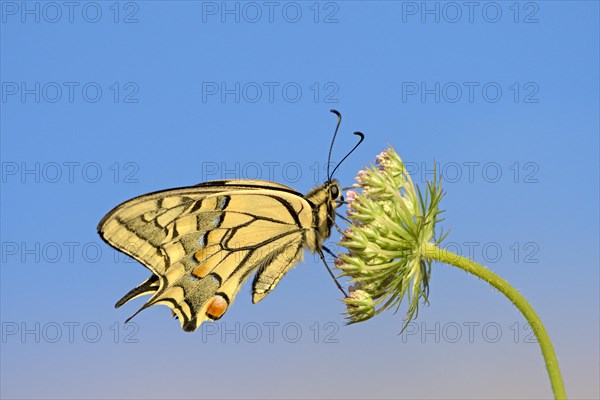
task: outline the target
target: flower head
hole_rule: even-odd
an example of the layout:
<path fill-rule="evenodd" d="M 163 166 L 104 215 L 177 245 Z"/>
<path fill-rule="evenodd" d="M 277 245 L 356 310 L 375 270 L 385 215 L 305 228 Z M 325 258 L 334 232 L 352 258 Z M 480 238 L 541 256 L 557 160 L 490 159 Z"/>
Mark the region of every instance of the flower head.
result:
<path fill-rule="evenodd" d="M 350 297 L 344 300 L 347 305 L 347 316 L 351 323 L 366 320 L 386 309 L 394 307 L 396 312 L 405 296 L 409 304 L 405 319 L 405 326 L 418 312 L 419 298 L 427 300 L 431 261 L 422 255 L 423 244 L 431 242 L 438 243 L 444 238 L 435 239 L 435 224 L 440 221 L 439 203 L 443 196 L 440 183 L 434 176 L 434 182 L 428 182 L 425 194 L 415 187 L 400 158 L 393 148 L 390 147 L 376 157 L 376 165 L 358 172 L 355 188 L 362 190 L 348 195 L 348 216 L 353 223 L 344 233 L 340 244 L 348 250 L 347 254 L 341 254 L 335 266 L 342 271 L 342 276 L 349 276 L 358 289 L 351 292 Z"/>

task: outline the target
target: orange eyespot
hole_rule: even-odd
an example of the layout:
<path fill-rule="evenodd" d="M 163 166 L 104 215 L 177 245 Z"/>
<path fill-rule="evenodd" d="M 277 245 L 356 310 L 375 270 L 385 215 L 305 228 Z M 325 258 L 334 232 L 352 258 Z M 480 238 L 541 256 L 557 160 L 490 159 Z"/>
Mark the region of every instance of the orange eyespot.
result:
<path fill-rule="evenodd" d="M 219 319 L 226 311 L 228 307 L 228 303 L 226 299 L 221 295 L 215 295 L 209 302 L 208 307 L 206 313 L 209 317 L 215 320 Z"/>

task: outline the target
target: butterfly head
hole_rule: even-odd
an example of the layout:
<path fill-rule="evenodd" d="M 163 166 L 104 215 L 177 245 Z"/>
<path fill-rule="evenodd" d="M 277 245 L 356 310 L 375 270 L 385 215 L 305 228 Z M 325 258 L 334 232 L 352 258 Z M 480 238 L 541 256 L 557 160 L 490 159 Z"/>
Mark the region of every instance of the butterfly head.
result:
<path fill-rule="evenodd" d="M 341 188 L 338 181 L 334 179 L 328 181 L 323 185 L 326 189 L 327 193 L 326 194 L 324 203 L 326 204 L 326 208 L 328 219 L 333 223 L 335 216 L 335 209 L 339 204 L 340 200 L 343 201 L 343 197 Z"/>
<path fill-rule="evenodd" d="M 342 202 L 343 200 L 343 196 L 341 196 L 341 190 L 338 182 L 334 180 L 335 181 L 328 181 L 329 185 L 328 189 L 330 197 L 332 200 L 336 200 L 341 197 Z"/>
<path fill-rule="evenodd" d="M 323 184 L 312 189 L 305 197 L 313 206 L 317 208 L 323 206 L 330 205 L 334 210 L 339 200 L 343 200 L 342 191 L 339 183 L 336 179 L 331 179 Z"/>

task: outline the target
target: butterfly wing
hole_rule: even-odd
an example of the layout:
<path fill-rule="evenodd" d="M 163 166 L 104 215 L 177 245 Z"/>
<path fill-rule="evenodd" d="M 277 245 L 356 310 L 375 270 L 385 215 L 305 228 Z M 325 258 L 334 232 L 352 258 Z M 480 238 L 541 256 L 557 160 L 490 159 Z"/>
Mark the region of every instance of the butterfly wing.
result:
<path fill-rule="evenodd" d="M 101 237 L 111 245 L 136 259 L 153 272 L 150 278 L 124 296 L 116 306 L 145 294 L 154 294 L 141 310 L 156 304 L 166 304 L 177 315 L 184 330 L 193 332 L 203 321 L 220 319 L 246 279 L 256 272 L 253 284 L 253 302 L 258 302 L 273 290 L 283 275 L 301 258 L 308 235 L 314 236 L 312 205 L 300 194 L 286 186 L 264 181 L 211 181 L 197 186 L 157 192 L 135 198 L 118 206 L 105 216 L 97 228 Z"/>

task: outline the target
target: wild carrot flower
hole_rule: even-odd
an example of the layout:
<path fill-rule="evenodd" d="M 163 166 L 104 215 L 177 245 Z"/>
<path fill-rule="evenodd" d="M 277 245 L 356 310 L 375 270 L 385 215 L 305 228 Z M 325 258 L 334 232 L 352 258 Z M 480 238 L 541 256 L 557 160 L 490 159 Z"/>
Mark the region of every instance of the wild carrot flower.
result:
<path fill-rule="evenodd" d="M 348 254 L 341 254 L 336 266 L 342 271 L 342 276 L 350 276 L 354 284 L 350 297 L 344 300 L 347 305 L 347 316 L 350 323 L 366 320 L 388 308 L 399 308 L 403 299 L 407 297 L 408 309 L 405 319 L 406 324 L 417 314 L 420 299 L 427 300 L 431 261 L 422 254 L 423 244 L 431 242 L 438 244 L 442 238 L 435 240 L 435 224 L 440 221 L 439 203 L 444 195 L 438 182 L 427 183 L 427 189 L 424 196 L 414 185 L 402 161 L 392 147 L 376 156 L 376 165 L 358 172 L 355 187 L 362 192 L 353 191 L 347 193 L 348 216 L 353 223 L 344 234 L 340 244 L 348 250 Z"/>

